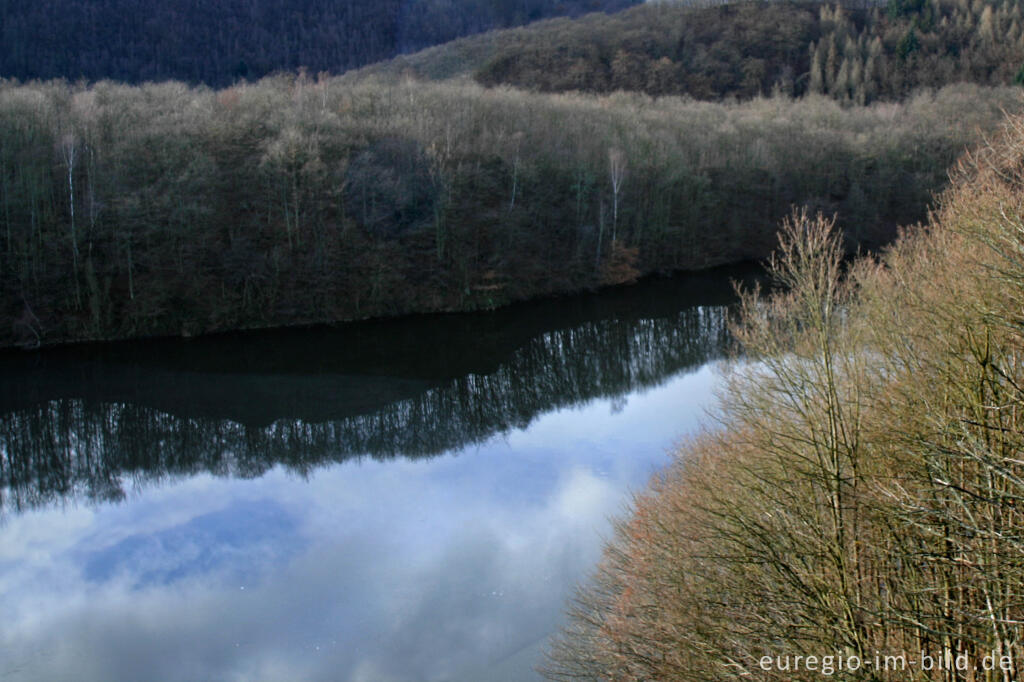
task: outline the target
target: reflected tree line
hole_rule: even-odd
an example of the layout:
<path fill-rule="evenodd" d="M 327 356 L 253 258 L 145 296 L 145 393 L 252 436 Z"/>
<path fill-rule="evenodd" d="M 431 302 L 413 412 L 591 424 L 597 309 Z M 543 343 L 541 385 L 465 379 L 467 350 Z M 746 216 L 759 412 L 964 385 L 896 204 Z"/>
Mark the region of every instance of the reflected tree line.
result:
<path fill-rule="evenodd" d="M 699 367 L 722 354 L 727 344 L 728 293 L 720 284 L 714 293 L 696 283 L 708 305 L 692 305 L 661 283 L 643 285 L 630 291 L 523 306 L 502 312 L 365 323 L 352 328 L 284 332 L 259 339 L 222 338 L 203 342 L 104 347 L 95 356 L 80 350 L 43 362 L 7 357 L 3 369 L 11 379 L 0 397 L 0 476 L 5 514 L 70 501 L 117 501 L 133 488 L 206 473 L 218 476 L 257 477 L 278 465 L 302 475 L 322 466 L 355 458 L 432 457 L 526 426 L 540 414 L 658 385 L 674 374 Z"/>

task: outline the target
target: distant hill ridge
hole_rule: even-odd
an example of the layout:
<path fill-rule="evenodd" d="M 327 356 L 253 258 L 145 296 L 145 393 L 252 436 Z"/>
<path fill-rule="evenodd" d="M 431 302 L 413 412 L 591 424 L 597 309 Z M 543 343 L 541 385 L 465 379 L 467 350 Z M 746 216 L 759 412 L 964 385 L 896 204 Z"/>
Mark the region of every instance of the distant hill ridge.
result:
<path fill-rule="evenodd" d="M 798 96 L 815 92 L 859 103 L 902 98 L 920 87 L 939 87 L 956 81 L 998 86 L 1024 81 L 1024 6 L 1019 2 L 993 2 L 985 0 L 891 0 L 887 3 L 745 2 L 718 3 L 652 2 L 612 15 L 591 15 L 574 20 L 554 19 L 519 28 L 470 37 L 365 69 L 360 75 L 390 76 L 405 75 L 430 79 L 469 77 L 486 86 L 506 85 L 546 92 L 580 91 L 602 93 L 620 90 L 639 91 L 652 95 L 686 95 L 707 101 L 733 97 L 743 99 L 776 93 Z"/>
<path fill-rule="evenodd" d="M 25 80 L 58 78 L 95 80 L 110 79 L 132 83 L 171 80 L 220 86 L 282 70 L 306 69 L 335 73 L 481 31 L 519 25 L 550 16 L 577 16 L 587 12 L 619 10 L 636 4 L 639 0 L 218 0 L 214 3 L 195 0 L 39 0 L 30 2 L 0 1 L 0 77 Z"/>

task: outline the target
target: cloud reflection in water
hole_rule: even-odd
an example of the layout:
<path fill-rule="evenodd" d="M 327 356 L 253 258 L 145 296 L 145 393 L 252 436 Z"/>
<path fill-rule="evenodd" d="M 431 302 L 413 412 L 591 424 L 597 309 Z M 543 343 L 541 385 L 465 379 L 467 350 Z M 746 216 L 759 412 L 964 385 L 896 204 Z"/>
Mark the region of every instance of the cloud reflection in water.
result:
<path fill-rule="evenodd" d="M 10 679 L 165 680 L 513 680 L 530 679 L 547 636 L 556 628 L 573 585 L 595 564 L 611 518 L 667 459 L 666 450 L 682 432 L 692 428 L 714 380 L 714 371 L 706 368 L 634 396 L 620 413 L 611 415 L 608 399 L 540 417 L 528 430 L 500 436 L 454 454 L 427 460 L 360 461 L 333 465 L 305 480 L 279 466 L 257 480 L 224 479 L 202 474 L 118 503 L 91 508 L 41 509 L 7 519 L 0 582 L 6 615 L 0 633 Z M 161 525 L 168 508 L 177 508 L 178 516 Z"/>
<path fill-rule="evenodd" d="M 0 679 L 100 681 L 139 680 L 460 680 L 473 681 L 529 680 L 576 584 L 594 567 L 614 516 L 662 465 L 674 440 L 694 427 L 715 380 L 712 364 L 727 342 L 725 307 L 733 294 L 720 273 L 641 285 L 596 296 L 553 300 L 489 314 L 382 321 L 327 330 L 79 349 L 36 356 L 0 357 Z"/>

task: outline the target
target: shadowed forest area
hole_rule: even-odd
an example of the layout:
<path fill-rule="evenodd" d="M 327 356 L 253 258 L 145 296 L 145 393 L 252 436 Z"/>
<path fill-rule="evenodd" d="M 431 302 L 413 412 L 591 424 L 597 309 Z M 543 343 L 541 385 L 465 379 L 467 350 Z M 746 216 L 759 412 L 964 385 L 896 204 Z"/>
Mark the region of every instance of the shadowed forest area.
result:
<path fill-rule="evenodd" d="M 1024 195 L 1024 118 L 1010 116 L 1001 135 L 958 163 L 954 187 L 945 193 L 928 225 L 907 233 L 881 256 L 843 266 L 839 235 L 829 219 L 798 212 L 787 222 L 772 269 L 783 290 L 767 296 L 750 291 L 734 331 L 746 356 L 728 370 L 712 429 L 683 446 L 673 467 L 637 500 L 633 516 L 622 523 L 593 582 L 579 594 L 571 622 L 552 654 L 551 679 L 820 680 L 827 666 L 836 679 L 905 680 L 1016 680 L 1022 675 L 1024 548 L 1022 544 L 1024 364 L 1021 360 L 1024 295 Z M 921 654 L 933 657 L 929 670 Z"/>
<path fill-rule="evenodd" d="M 897 225 L 922 219 L 932 193 L 944 187 L 947 167 L 1009 108 L 1020 106 L 1019 90 L 960 85 L 918 95 L 903 102 L 850 108 L 823 97 L 759 99 L 745 103 L 708 103 L 624 93 L 606 96 L 534 94 L 455 83 L 355 84 L 299 74 L 216 91 L 175 84 L 71 86 L 61 82 L 0 85 L 0 283 L 5 324 L 0 325 L 0 346 L 33 346 L 76 340 L 175 335 L 344 320 L 416 312 L 489 308 L 517 300 L 626 282 L 646 273 L 693 269 L 764 256 L 770 251 L 778 221 L 795 203 L 838 215 L 852 245 L 877 245 L 891 238 Z"/>
<path fill-rule="evenodd" d="M 336 73 L 478 32 L 515 26 L 551 16 L 577 16 L 586 12 L 615 11 L 635 4 L 636 0 L 258 0 L 221 0 L 212 3 L 195 0 L 38 0 L 32 3 L 2 0 L 0 4 L 0 76 L 21 79 L 117 80 L 131 83 L 171 80 L 222 87 L 246 79 L 258 79 L 275 71 L 305 69 Z"/>

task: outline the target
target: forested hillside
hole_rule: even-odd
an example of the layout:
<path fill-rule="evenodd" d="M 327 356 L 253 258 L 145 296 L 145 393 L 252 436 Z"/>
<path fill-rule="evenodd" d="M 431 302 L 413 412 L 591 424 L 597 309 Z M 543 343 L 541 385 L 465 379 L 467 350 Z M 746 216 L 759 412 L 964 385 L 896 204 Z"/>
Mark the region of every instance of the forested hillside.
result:
<path fill-rule="evenodd" d="M 89 87 L 59 83 L 0 86 L 0 283 L 3 306 L 0 345 L 206 332 L 331 321 L 414 312 L 492 307 L 514 300 L 629 281 L 645 273 L 699 268 L 763 256 L 771 249 L 778 220 L 796 203 L 838 215 L 851 244 L 877 245 L 895 235 L 895 226 L 924 218 L 931 194 L 943 187 L 949 165 L 1009 108 L 1020 107 L 1020 90 L 962 86 L 917 96 L 902 104 L 847 108 L 824 97 L 763 99 L 743 104 L 721 104 L 623 94 L 606 97 L 534 94 L 462 84 L 351 85 L 338 80 L 284 76 L 218 91 L 172 83 L 134 87 L 104 83 Z"/>
<path fill-rule="evenodd" d="M 619 10 L 638 0 L 220 0 L 211 3 L 198 0 L 39 0 L 31 2 L 0 0 L 0 77 L 24 79 L 42 78 L 109 79 L 130 82 L 175 80 L 219 86 L 231 84 L 241 78 L 254 79 L 278 70 L 342 71 L 477 32 L 523 24 L 546 17 Z"/>
<path fill-rule="evenodd" d="M 522 299 L 631 281 L 642 275 L 761 258 L 771 250 L 778 222 L 794 204 L 835 217 L 850 248 L 879 246 L 895 236 L 897 226 L 923 220 L 952 163 L 1021 103 L 1021 88 L 1012 85 L 1022 43 L 1018 4 L 894 0 L 887 8 L 855 9 L 821 5 L 741 3 L 710 7 L 652 4 L 613 15 L 593 14 L 465 39 L 337 77 L 302 70 L 216 90 L 184 85 L 0 81 L 0 284 L 6 324 L 0 325 L 0 347 L 314 323 L 417 312 L 487 308 Z M 308 66 L 300 12 L 284 34 L 248 42 L 244 28 L 217 23 L 217 10 L 194 7 L 180 16 L 222 36 L 210 44 L 286 49 Z M 96 46 L 134 50 L 136 35 L 99 22 L 81 33 Z M 51 60 L 92 53 L 51 42 L 39 48 Z M 539 93 L 571 86 L 583 90 L 646 90 L 656 93 Z M 229 63 L 198 54 L 190 62 L 199 70 Z M 453 4 L 405 5 L 406 10 L 455 11 Z M 191 55 L 189 49 L 158 50 L 159 59 Z M 183 37 L 172 18 L 150 22 Z M 513 20 L 528 18 L 532 5 L 515 4 Z M 7 3 L 4 17 L 32 14 Z M 430 79 L 474 73 L 486 86 L 464 78 Z M 193 72 L 197 80 L 221 78 L 215 72 Z M 979 84 L 923 88 L 963 80 Z M 650 79 L 663 66 L 671 78 Z"/>
<path fill-rule="evenodd" d="M 547 92 L 580 91 L 602 93 L 618 90 L 641 91 L 653 95 L 686 95 L 697 99 L 748 98 L 775 92 L 795 96 L 818 93 L 861 104 L 877 100 L 896 100 L 923 86 L 936 87 L 959 81 L 990 85 L 1008 85 L 1024 77 L 1024 3 L 975 0 L 892 0 L 887 4 L 846 6 L 805 2 L 738 2 L 702 8 L 674 3 L 650 3 L 612 15 L 596 15 L 576 21 L 554 20 L 491 35 L 469 38 L 369 69 L 376 73 L 414 74 L 423 79 L 467 75 L 488 86 L 501 84 Z"/>

